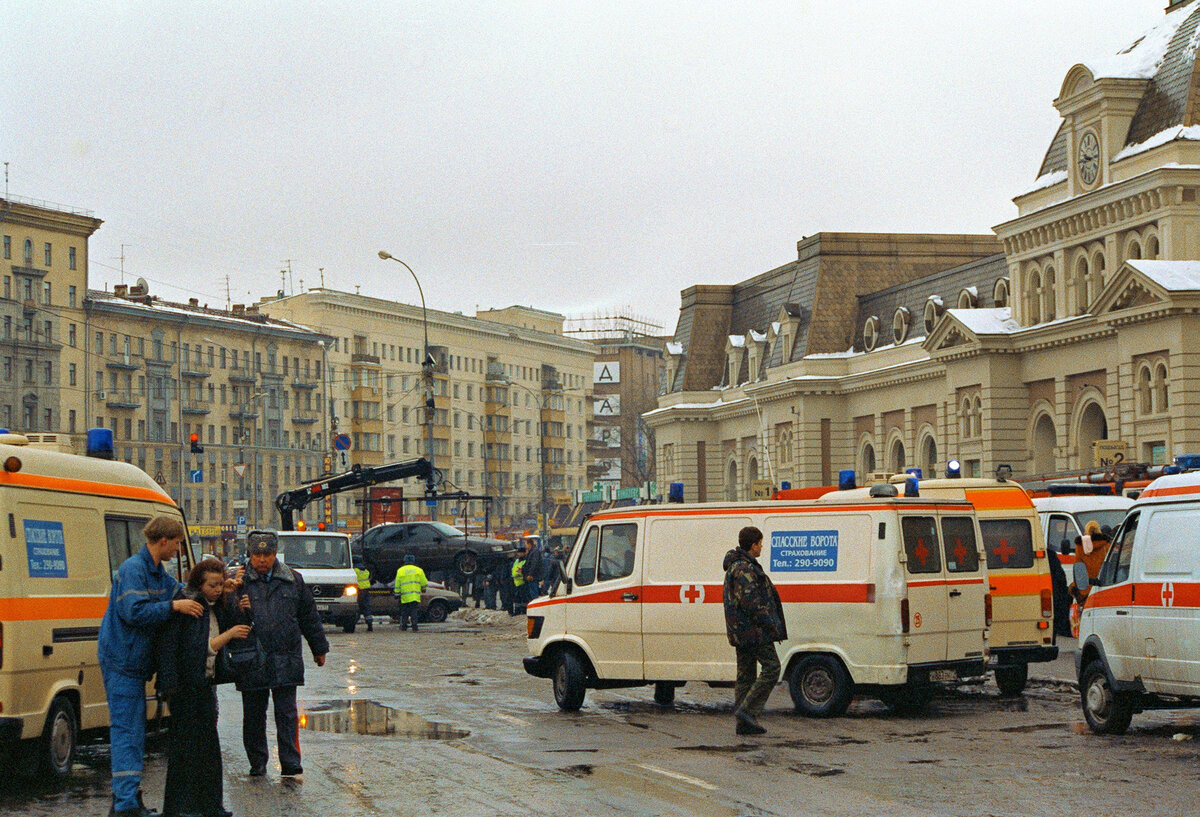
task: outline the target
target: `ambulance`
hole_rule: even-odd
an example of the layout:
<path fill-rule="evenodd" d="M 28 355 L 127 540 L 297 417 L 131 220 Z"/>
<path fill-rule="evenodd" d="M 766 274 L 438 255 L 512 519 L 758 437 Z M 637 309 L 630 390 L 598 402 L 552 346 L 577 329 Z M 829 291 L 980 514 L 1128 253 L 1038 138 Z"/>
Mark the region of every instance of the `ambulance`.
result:
<path fill-rule="evenodd" d="M 143 528 L 154 516 L 167 515 L 185 521 L 174 501 L 144 471 L 125 463 L 40 449 L 18 434 L 0 433 L 0 756 L 7 754 L 5 768 L 25 767 L 58 779 L 69 775 L 80 736 L 95 735 L 108 727 L 108 709 L 97 657 L 97 639 L 114 574 L 121 563 L 144 546 Z M 191 562 L 188 547 L 164 567 L 181 582 Z M 111 433 L 89 433 L 89 450 L 111 456 Z M 160 715 L 151 686 L 147 687 L 148 716 Z"/>
<path fill-rule="evenodd" d="M 567 563 L 563 580 L 550 595 L 533 600 L 527 607 L 529 656 L 523 660 L 526 672 L 552 680 L 555 701 L 562 710 L 577 710 L 588 690 L 653 684 L 655 701 L 670 705 L 678 687 L 691 680 L 729 686 L 736 678 L 735 650 L 728 643 L 724 618 L 722 561 L 743 527 L 754 525 L 765 534 L 761 563 L 780 592 L 789 638 L 777 646 L 793 703 L 802 714 L 819 717 L 843 714 L 855 695 L 876 696 L 897 708 L 912 708 L 925 702 L 931 683 L 984 674 L 990 607 L 982 538 L 973 507 L 967 501 L 900 497 L 894 485 L 880 485 L 863 498 L 833 495 L 820 500 L 651 505 L 598 511 L 585 522 Z"/>
<path fill-rule="evenodd" d="M 1092 731 L 1103 734 L 1122 734 L 1129 728 L 1133 714 L 1150 709 L 1200 707 L 1200 543 L 1200 473 L 1192 472 L 1155 478 L 1129 510 L 1117 532 L 1082 612 L 1077 665 L 1083 713 Z M 1075 564 L 1075 582 L 1089 582 L 1083 563 Z"/>
<path fill-rule="evenodd" d="M 1069 581 L 1075 559 L 1075 540 L 1082 535 L 1089 521 L 1094 521 L 1115 531 L 1135 501 L 1125 496 L 1081 494 L 1053 494 L 1045 497 L 1035 497 L 1032 502 L 1037 510 L 1047 546 L 1058 554 Z"/>
<path fill-rule="evenodd" d="M 1029 664 L 1056 660 L 1058 652 L 1053 629 L 1053 595 L 1049 564 L 1038 514 L 1033 501 L 1019 484 L 1009 479 L 954 478 L 918 479 L 918 489 L 920 497 L 946 499 L 963 499 L 974 505 L 982 536 L 982 544 L 987 556 L 987 571 L 992 603 L 992 621 L 989 641 L 990 665 L 997 684 L 1004 695 L 1018 695 L 1026 686 Z M 892 477 L 893 482 L 905 482 L 906 476 Z"/>

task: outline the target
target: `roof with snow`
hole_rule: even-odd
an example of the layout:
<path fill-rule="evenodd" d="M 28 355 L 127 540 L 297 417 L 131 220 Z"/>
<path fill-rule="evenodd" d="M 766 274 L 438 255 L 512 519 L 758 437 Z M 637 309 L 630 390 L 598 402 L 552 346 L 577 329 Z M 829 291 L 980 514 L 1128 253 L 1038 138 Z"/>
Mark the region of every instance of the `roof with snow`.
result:
<path fill-rule="evenodd" d="M 1200 290 L 1200 261 L 1133 260 L 1125 262 L 1131 267 L 1168 291 L 1175 292 Z"/>
<path fill-rule="evenodd" d="M 947 310 L 947 314 L 956 320 L 976 336 L 1010 334 L 1020 330 L 1021 326 L 1012 318 L 1010 307 L 1000 307 L 998 308 L 964 309 L 953 309 Z"/>
<path fill-rule="evenodd" d="M 1197 48 L 1200 44 L 1200 3 L 1187 3 L 1167 13 L 1161 22 L 1117 55 L 1085 60 L 1081 62 L 1097 80 L 1108 78 L 1149 80 L 1128 132 L 1125 144 L 1127 149 L 1161 139 L 1149 147 L 1177 139 L 1200 139 L 1200 133 L 1193 133 L 1189 127 L 1200 123 L 1200 77 L 1196 69 Z M 1038 174 L 1038 179 L 1067 170 L 1067 137 L 1065 120 L 1052 142 Z M 1175 131 L 1169 138 L 1159 136 L 1167 131 Z M 1130 154 L 1123 150 L 1118 159 Z"/>

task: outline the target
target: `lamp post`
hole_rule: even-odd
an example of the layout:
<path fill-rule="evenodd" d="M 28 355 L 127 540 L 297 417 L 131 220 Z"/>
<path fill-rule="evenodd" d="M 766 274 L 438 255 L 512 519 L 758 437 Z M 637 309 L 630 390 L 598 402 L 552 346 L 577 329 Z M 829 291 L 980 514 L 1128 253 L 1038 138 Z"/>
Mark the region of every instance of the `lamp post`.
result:
<path fill-rule="evenodd" d="M 427 455 L 430 466 L 430 474 L 426 482 L 426 497 L 430 512 L 431 520 L 437 521 L 437 504 L 434 498 L 436 493 L 433 471 L 434 459 L 434 446 L 433 425 L 435 406 L 433 386 L 433 359 L 430 353 L 428 330 L 427 310 L 420 282 L 412 268 L 406 263 L 384 250 L 379 250 L 378 255 L 381 260 L 393 260 L 407 269 L 416 283 L 421 300 L 424 341 L 422 368 L 422 374 L 425 391 L 425 422 L 427 429 Z"/>

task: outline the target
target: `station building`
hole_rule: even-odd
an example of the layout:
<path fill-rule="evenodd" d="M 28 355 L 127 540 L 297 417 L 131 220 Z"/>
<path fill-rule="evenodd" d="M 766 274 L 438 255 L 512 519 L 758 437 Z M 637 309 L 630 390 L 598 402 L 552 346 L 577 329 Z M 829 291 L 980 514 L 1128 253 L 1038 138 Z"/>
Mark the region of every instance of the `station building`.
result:
<path fill-rule="evenodd" d="M 658 480 L 684 482 L 686 500 L 745 499 L 763 483 L 833 484 L 842 468 L 866 475 L 919 467 L 929 475 L 957 458 L 965 475 L 988 475 L 1005 463 L 1019 476 L 1095 466 L 1099 440 L 1106 455 L 1158 464 L 1200 448 L 1200 77 L 1200 2 L 1171 2 L 1162 21 L 1119 54 L 1079 63 L 1068 71 L 1054 104 L 1063 119 L 1026 191 L 1014 197 L 1018 214 L 982 236 L 823 233 L 800 240 L 795 261 L 733 285 L 696 285 L 685 290 L 658 407 L 644 416 L 656 433 Z"/>

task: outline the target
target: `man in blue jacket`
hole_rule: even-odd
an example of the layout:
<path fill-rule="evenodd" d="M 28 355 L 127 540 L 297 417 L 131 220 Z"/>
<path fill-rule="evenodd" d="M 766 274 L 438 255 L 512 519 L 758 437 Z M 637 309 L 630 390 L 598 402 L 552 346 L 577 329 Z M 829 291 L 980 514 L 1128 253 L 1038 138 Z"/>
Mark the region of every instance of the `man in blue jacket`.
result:
<path fill-rule="evenodd" d="M 199 617 L 205 609 L 196 601 L 175 597 L 180 584 L 163 569 L 162 562 L 174 559 L 178 554 L 185 532 L 182 522 L 174 517 L 158 516 L 150 521 L 143 530 L 147 545 L 119 566 L 101 626 L 98 641 L 99 660 L 110 714 L 110 748 L 113 800 L 110 817 L 146 817 L 157 813 L 143 806 L 140 781 L 144 755 L 146 716 L 146 684 L 154 672 L 152 640 L 173 611 Z"/>

